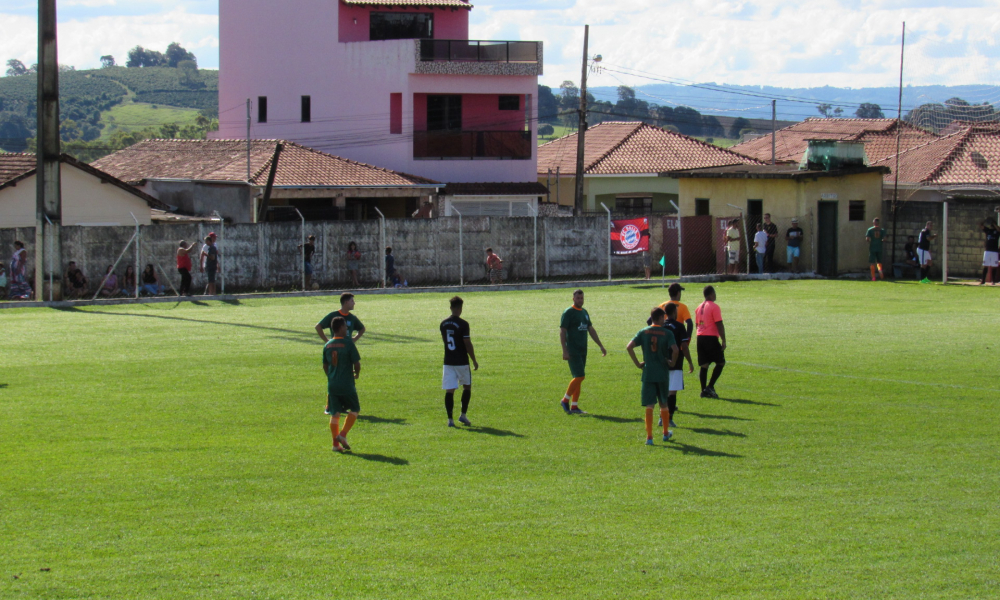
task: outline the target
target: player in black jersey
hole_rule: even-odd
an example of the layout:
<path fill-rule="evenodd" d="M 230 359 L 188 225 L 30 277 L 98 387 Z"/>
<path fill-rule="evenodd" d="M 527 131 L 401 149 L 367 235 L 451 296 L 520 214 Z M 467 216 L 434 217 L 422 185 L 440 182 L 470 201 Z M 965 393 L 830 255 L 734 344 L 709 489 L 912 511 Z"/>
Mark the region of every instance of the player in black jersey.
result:
<path fill-rule="evenodd" d="M 469 364 L 471 358 L 474 371 L 479 369 L 471 340 L 469 324 L 461 318 L 464 301 L 456 295 L 450 301 L 452 315 L 441 323 L 440 329 L 445 348 L 442 387 L 445 391 L 445 406 L 448 417 L 448 427 L 455 427 L 453 416 L 454 404 L 454 394 L 460 383 L 463 387 L 461 414 L 458 420 L 467 426 L 471 426 L 467 413 L 471 397 L 471 374 Z"/>
<path fill-rule="evenodd" d="M 667 319 L 664 324 L 665 328 L 672 332 L 679 347 L 680 351 L 675 362 L 669 366 L 669 379 L 667 409 L 669 413 L 668 418 L 670 427 L 676 427 L 672 417 L 677 411 L 677 392 L 684 389 L 683 376 L 683 364 L 686 357 L 689 368 L 689 373 L 693 373 L 694 369 L 689 349 L 690 334 L 685 325 L 676 320 L 677 312 L 677 304 L 666 304 L 665 312 Z"/>
<path fill-rule="evenodd" d="M 985 235 L 985 248 L 983 262 L 983 270 L 980 285 L 985 285 L 988 273 L 991 285 L 996 285 L 996 270 L 1000 261 L 1000 226 L 995 222 L 988 218 L 983 221 L 982 231 Z"/>
<path fill-rule="evenodd" d="M 932 232 L 932 221 L 927 221 L 924 229 L 919 232 L 917 247 L 917 251 L 920 267 L 921 283 L 932 283 L 928 278 L 932 264 L 932 256 L 930 251 L 931 243 L 938 235 Z"/>

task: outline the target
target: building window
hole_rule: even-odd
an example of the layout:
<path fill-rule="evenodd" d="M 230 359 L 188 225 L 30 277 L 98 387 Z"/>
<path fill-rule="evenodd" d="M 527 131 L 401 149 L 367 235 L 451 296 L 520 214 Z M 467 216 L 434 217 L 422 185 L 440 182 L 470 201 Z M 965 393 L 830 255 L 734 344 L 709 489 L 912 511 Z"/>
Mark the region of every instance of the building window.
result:
<path fill-rule="evenodd" d="M 427 131 L 452 130 L 462 130 L 462 95 L 427 95 Z"/>
<path fill-rule="evenodd" d="M 261 95 L 258 99 L 258 116 L 257 123 L 267 123 L 268 113 L 267 101 L 267 97 Z"/>
<path fill-rule="evenodd" d="M 301 96 L 301 122 L 306 123 L 311 122 L 311 96 Z"/>
<path fill-rule="evenodd" d="M 695 216 L 706 216 L 710 215 L 710 199 L 704 198 L 695 198 Z"/>
<path fill-rule="evenodd" d="M 370 40 L 415 39 L 433 39 L 433 15 L 422 13 L 371 12 L 370 17 Z"/>
<path fill-rule="evenodd" d="M 390 93 L 390 134 L 402 134 L 402 93 Z"/>
<path fill-rule="evenodd" d="M 652 197 L 644 197 L 635 196 L 631 197 L 617 197 L 615 201 L 615 212 L 630 215 L 639 215 L 650 214 L 652 211 Z"/>
<path fill-rule="evenodd" d="M 862 200 L 863 201 L 849 201 L 849 221 L 865 221 L 865 214 L 866 202 Z"/>
<path fill-rule="evenodd" d="M 499 95 L 499 110 L 504 111 L 515 111 L 520 110 L 520 97 L 516 95 Z"/>

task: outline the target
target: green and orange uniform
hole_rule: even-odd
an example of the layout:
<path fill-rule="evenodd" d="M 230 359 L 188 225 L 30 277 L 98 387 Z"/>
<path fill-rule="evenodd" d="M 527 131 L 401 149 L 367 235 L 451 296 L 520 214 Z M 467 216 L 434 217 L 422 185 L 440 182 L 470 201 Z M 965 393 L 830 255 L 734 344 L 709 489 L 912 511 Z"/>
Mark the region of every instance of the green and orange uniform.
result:
<path fill-rule="evenodd" d="M 323 364 L 328 380 L 327 406 L 325 413 L 331 417 L 330 425 L 335 450 L 341 449 L 337 441 L 338 435 L 345 439 L 361 409 L 355 383 L 355 366 L 360 364 L 359 352 L 350 337 L 335 337 L 323 346 Z M 339 413 L 349 413 L 342 431 L 339 426 Z"/>
<path fill-rule="evenodd" d="M 333 319 L 337 317 L 341 317 L 345 319 L 347 327 L 347 338 L 353 338 L 356 331 L 365 331 L 364 323 L 349 311 L 338 310 L 330 313 L 321 320 L 318 325 L 324 329 L 330 330 L 330 338 L 334 338 L 334 333 L 331 327 Z"/>
<path fill-rule="evenodd" d="M 592 323 L 586 309 L 571 306 L 562 313 L 560 328 L 565 329 L 567 338 L 567 348 L 569 356 L 569 367 L 573 378 L 584 378 L 585 374 L 589 330 Z"/>
<path fill-rule="evenodd" d="M 668 408 L 669 384 L 669 363 L 673 348 L 678 345 L 672 332 L 663 327 L 652 325 L 638 332 L 632 340 L 634 345 L 642 347 L 643 363 L 641 397 L 641 404 L 646 410 L 645 420 L 647 439 L 652 439 L 653 407 L 660 404 L 664 427 L 664 435 L 668 434 L 670 416 Z"/>

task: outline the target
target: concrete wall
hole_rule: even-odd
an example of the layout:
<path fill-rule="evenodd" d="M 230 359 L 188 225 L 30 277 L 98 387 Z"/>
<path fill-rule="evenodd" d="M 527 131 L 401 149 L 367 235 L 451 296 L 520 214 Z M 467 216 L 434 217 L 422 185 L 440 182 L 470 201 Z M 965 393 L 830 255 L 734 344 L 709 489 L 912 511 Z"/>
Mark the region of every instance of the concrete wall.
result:
<path fill-rule="evenodd" d="M 213 211 L 218 211 L 223 218 L 238 223 L 246 223 L 253 222 L 253 203 L 251 195 L 255 188 L 242 184 L 215 184 L 184 181 L 149 181 L 142 190 L 168 205 L 178 207 L 184 212 L 200 215 L 211 215 Z"/>
<path fill-rule="evenodd" d="M 62 164 L 60 172 L 61 177 L 63 225 L 102 224 L 134 225 L 130 212 L 134 214 L 141 224 L 150 224 L 150 208 L 146 201 L 116 186 L 104 183 L 98 178 L 71 165 Z M 33 227 L 35 223 L 36 177 L 31 176 L 10 187 L 0 190 L 0 227 Z"/>

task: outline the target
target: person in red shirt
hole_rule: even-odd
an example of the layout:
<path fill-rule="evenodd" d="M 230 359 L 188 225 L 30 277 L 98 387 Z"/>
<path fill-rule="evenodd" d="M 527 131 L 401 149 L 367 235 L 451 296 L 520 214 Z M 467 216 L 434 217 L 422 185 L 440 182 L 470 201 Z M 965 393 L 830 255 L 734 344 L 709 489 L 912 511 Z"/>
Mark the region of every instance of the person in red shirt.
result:
<path fill-rule="evenodd" d="M 177 270 L 181 277 L 181 286 L 179 291 L 179 295 L 190 295 L 191 279 L 190 273 L 193 267 L 191 255 L 195 248 L 196 242 L 193 242 L 185 248 L 185 240 L 180 240 L 176 254 L 176 258 Z"/>
<path fill-rule="evenodd" d="M 697 351 L 700 370 L 701 398 L 719 398 L 714 387 L 722 372 L 725 364 L 724 352 L 726 348 L 726 336 L 720 309 L 715 302 L 716 294 L 713 286 L 706 286 L 703 293 L 706 300 L 695 309 L 695 321 L 697 333 Z M 716 364 L 709 382 L 708 378 L 708 368 L 711 363 Z"/>
<path fill-rule="evenodd" d="M 497 284 L 502 283 L 502 260 L 498 255 L 494 253 L 492 248 L 486 248 L 486 265 L 489 271 L 489 275 L 491 284 Z"/>

